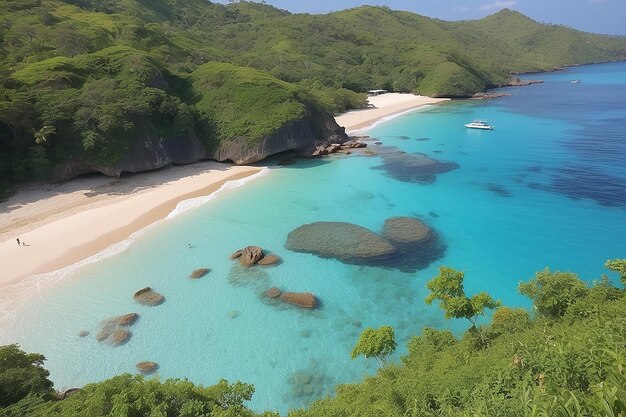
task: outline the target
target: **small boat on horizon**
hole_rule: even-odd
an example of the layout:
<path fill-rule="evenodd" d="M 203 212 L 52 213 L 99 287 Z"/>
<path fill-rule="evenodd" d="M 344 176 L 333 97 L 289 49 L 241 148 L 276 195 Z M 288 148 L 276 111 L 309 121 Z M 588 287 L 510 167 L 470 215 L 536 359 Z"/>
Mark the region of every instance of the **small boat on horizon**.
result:
<path fill-rule="evenodd" d="M 493 130 L 495 126 L 489 125 L 486 121 L 482 121 L 476 120 L 464 125 L 467 128 L 474 129 L 489 130 Z"/>
<path fill-rule="evenodd" d="M 576 84 L 582 82 L 578 79 L 574 80 L 571 81 L 572 84 Z"/>

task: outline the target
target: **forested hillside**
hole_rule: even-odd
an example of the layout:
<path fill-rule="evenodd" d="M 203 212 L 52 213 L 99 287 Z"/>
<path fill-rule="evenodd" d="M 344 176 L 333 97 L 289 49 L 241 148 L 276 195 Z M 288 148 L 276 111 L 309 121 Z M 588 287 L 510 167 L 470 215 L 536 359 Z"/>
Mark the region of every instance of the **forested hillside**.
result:
<path fill-rule="evenodd" d="M 364 91 L 373 87 L 428 95 L 462 97 L 487 88 L 506 84 L 509 72 L 549 69 L 569 64 L 626 59 L 626 38 L 587 34 L 563 27 L 539 24 L 515 12 L 506 10 L 479 21 L 451 23 L 381 7 L 362 7 L 324 15 L 292 14 L 263 4 L 242 2 L 224 5 L 197 0 L 3 0 L 0 9 L 0 188 L 28 179 L 64 179 L 96 170 L 110 175 L 156 168 L 171 163 L 189 163 L 205 158 L 248 163 L 291 148 L 303 152 L 321 143 L 346 139 L 332 118 L 333 113 L 365 105 Z"/>

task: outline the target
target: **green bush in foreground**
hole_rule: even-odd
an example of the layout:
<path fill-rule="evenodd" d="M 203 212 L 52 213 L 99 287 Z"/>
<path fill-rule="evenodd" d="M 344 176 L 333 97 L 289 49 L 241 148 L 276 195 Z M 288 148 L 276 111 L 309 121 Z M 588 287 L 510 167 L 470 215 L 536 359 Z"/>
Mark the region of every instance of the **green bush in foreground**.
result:
<path fill-rule="evenodd" d="M 0 408 L 18 402 L 29 395 L 40 396 L 44 396 L 52 392 L 52 382 L 47 379 L 49 372 L 42 367 L 45 358 L 43 355 L 32 353 L 28 354 L 22 351 L 15 345 L 9 345 L 0 348 Z"/>
<path fill-rule="evenodd" d="M 501 307 L 494 312 L 491 324 L 480 328 L 485 340 L 479 344 L 473 327 L 459 339 L 448 331 L 425 328 L 420 336 L 413 337 L 408 344 L 408 353 L 399 365 L 392 364 L 380 369 L 377 374 L 358 383 L 337 386 L 337 396 L 315 402 L 307 409 L 290 412 L 290 417 L 352 416 L 356 417 L 395 416 L 455 417 L 496 416 L 509 417 L 598 416 L 611 417 L 626 416 L 624 401 L 626 397 L 626 299 L 625 290 L 613 287 L 606 278 L 589 287 L 574 274 L 546 271 L 538 273 L 541 283 L 535 277 L 530 283 L 537 313 L 532 318 L 524 310 Z M 462 278 L 455 287 L 462 286 Z M 552 292 L 556 287 L 564 290 Z"/>

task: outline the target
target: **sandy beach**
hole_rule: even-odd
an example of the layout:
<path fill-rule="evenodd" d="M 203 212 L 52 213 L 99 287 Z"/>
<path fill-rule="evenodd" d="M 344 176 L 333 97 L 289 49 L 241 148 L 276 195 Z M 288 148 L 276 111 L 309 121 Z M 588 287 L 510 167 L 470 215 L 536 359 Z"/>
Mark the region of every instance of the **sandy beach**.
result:
<path fill-rule="evenodd" d="M 210 194 L 220 188 L 225 182 L 241 179 L 259 172 L 263 168 L 244 166 L 231 166 L 214 162 L 202 162 L 191 165 L 167 167 L 159 170 L 126 176 L 119 179 L 95 175 L 58 184 L 31 185 L 20 190 L 7 201 L 0 203 L 0 286 L 13 284 L 30 275 L 52 272 L 97 254 L 111 245 L 126 239 L 133 233 L 168 215 L 180 201 Z M 27 246 L 17 246 L 18 238 Z"/>
<path fill-rule="evenodd" d="M 258 172 L 263 168 L 244 166 L 231 166 L 214 162 L 201 162 L 196 164 L 169 167 L 158 170 L 125 176 L 119 179 L 96 175 L 79 178 L 60 184 L 33 184 L 22 188 L 8 200 L 0 204 L 0 286 L 13 284 L 29 276 L 55 271 L 95 255 L 111 245 L 126 239 L 135 232 L 167 216 L 180 201 L 210 194 L 220 188 L 225 182 L 244 178 Z M 335 118 L 349 132 L 364 128 L 385 117 L 445 100 L 407 94 L 389 93 L 369 98 L 369 103 L 376 107 L 344 113 Z M 17 238 L 27 246 L 17 246 Z"/>
<path fill-rule="evenodd" d="M 347 132 L 351 133 L 367 127 L 381 119 L 395 114 L 419 108 L 426 105 L 439 103 L 450 99 L 433 98 L 411 94 L 391 93 L 387 93 L 381 95 L 368 97 L 368 102 L 375 107 L 359 110 L 349 111 L 334 118 L 338 124 L 345 127 Z"/>

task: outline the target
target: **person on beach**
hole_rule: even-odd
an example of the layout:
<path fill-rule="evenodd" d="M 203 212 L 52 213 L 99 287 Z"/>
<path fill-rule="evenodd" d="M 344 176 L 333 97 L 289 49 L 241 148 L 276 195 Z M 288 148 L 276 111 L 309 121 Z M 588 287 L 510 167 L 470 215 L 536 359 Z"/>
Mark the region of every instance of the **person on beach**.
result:
<path fill-rule="evenodd" d="M 18 246 L 20 246 L 20 239 L 18 238 L 16 239 L 17 241 Z"/>

